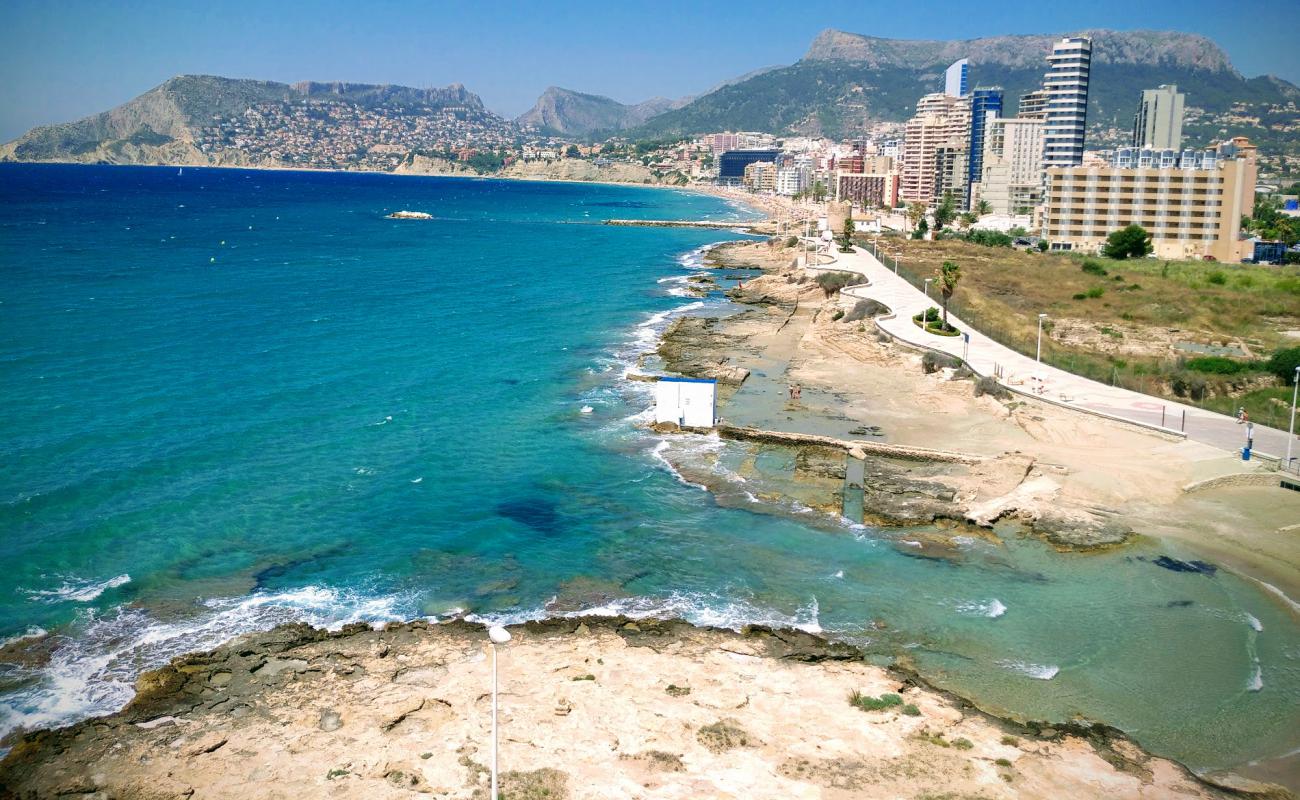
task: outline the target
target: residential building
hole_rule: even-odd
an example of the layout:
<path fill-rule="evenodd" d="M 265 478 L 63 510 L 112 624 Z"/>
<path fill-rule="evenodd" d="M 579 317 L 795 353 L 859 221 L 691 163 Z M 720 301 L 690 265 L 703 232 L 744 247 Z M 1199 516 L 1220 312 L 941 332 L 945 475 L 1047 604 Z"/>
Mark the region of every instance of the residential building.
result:
<path fill-rule="evenodd" d="M 987 120 L 1001 118 L 1003 103 L 1003 91 L 999 86 L 989 88 L 976 88 L 971 94 L 971 113 L 970 136 L 967 149 L 968 159 L 968 172 L 965 182 L 966 190 L 963 197 L 964 206 L 970 208 L 970 187 L 981 179 Z"/>
<path fill-rule="evenodd" d="M 991 207 L 991 213 L 1003 215 L 1026 214 L 1041 201 L 1042 193 L 1042 141 L 1044 121 L 1040 118 L 997 118 L 988 120 L 979 182 L 972 188 L 972 205 L 982 200 L 987 201 Z"/>
<path fill-rule="evenodd" d="M 727 151 L 740 148 L 740 136 L 736 133 L 716 133 L 706 137 L 709 148 L 715 157 Z"/>
<path fill-rule="evenodd" d="M 759 161 L 749 163 L 744 167 L 742 183 L 745 187 L 757 192 L 772 192 L 776 190 L 777 172 L 777 164 L 773 161 Z"/>
<path fill-rule="evenodd" d="M 851 202 L 861 208 L 894 207 L 898 201 L 899 174 L 892 172 L 874 174 L 868 173 L 851 173 L 841 172 L 837 174 L 835 189 L 837 200 Z"/>
<path fill-rule="evenodd" d="M 862 168 L 862 172 L 873 174 L 882 174 L 896 171 L 895 170 L 896 161 L 893 157 L 877 155 L 867 157 L 863 159 Z"/>
<path fill-rule="evenodd" d="M 787 196 L 794 196 L 813 185 L 811 166 L 804 165 L 781 167 L 776 173 L 775 192 L 780 195 Z"/>
<path fill-rule="evenodd" d="M 916 115 L 906 123 L 901 163 L 900 196 L 906 202 L 933 203 L 936 199 L 936 156 L 939 148 L 967 148 L 969 143 L 970 109 L 970 98 L 955 98 L 942 93 L 927 94 L 918 101 Z"/>
<path fill-rule="evenodd" d="M 769 162 L 776 162 L 780 157 L 780 151 L 773 149 L 762 149 L 760 150 L 731 150 L 723 153 L 718 157 L 719 181 L 726 183 L 738 183 L 743 179 L 745 172 L 745 167 L 753 163 L 762 161 Z"/>
<path fill-rule="evenodd" d="M 1132 144 L 1134 148 L 1168 149 L 1177 150 L 1181 147 L 1185 95 L 1177 91 L 1176 85 L 1162 85 L 1156 89 L 1144 90 L 1134 121 Z"/>
<path fill-rule="evenodd" d="M 945 72 L 945 85 L 944 94 L 950 97 L 960 98 L 966 96 L 968 92 L 969 59 L 960 59 L 949 66 Z"/>
<path fill-rule="evenodd" d="M 965 208 L 968 192 L 968 174 L 969 154 L 966 143 L 952 144 L 936 148 L 935 159 L 933 198 L 936 203 L 947 197 L 952 197 L 959 208 Z"/>
<path fill-rule="evenodd" d="M 1028 119 L 1045 119 L 1046 111 L 1048 100 L 1048 93 L 1042 89 L 1037 89 L 1022 95 L 1019 102 L 1018 111 L 1018 117 Z"/>
<path fill-rule="evenodd" d="M 1242 136 L 1222 144 L 1208 169 L 1204 159 L 1169 167 L 1053 167 L 1048 169 L 1046 196 L 1042 214 L 1042 233 L 1054 249 L 1097 251 L 1103 247 L 1109 234 L 1133 223 L 1151 233 L 1155 256 L 1171 259 L 1197 259 L 1208 256 L 1221 261 L 1235 262 L 1252 254 L 1252 243 L 1241 238 L 1241 219 L 1253 212 L 1257 172 L 1255 147 Z"/>
<path fill-rule="evenodd" d="M 1045 168 L 1074 166 L 1081 163 L 1084 149 L 1092 41 L 1086 37 L 1068 37 L 1057 42 L 1048 58 L 1049 67 L 1044 79 L 1043 89 L 1049 95 L 1045 111 L 1044 146 L 1043 162 Z"/>

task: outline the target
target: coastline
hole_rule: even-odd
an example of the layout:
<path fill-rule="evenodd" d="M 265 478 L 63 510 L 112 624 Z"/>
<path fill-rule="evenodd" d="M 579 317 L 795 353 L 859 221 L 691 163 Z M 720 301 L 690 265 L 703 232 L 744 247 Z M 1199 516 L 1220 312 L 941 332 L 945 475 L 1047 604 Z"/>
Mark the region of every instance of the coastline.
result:
<path fill-rule="evenodd" d="M 555 798 L 738 795 L 766 798 L 801 796 L 879 797 L 930 792 L 1024 798 L 1176 796 L 1205 799 L 1282 790 L 1228 776 L 1197 776 L 1174 762 L 1149 755 L 1121 733 L 1101 726 L 1009 723 L 902 671 L 870 665 L 859 650 L 806 633 L 753 626 L 736 633 L 670 621 L 585 616 L 512 626 L 513 641 L 500 649 L 503 790 L 506 794 Z M 393 798 L 414 792 L 466 798 L 484 798 L 488 756 L 488 659 L 482 627 L 462 621 L 433 625 L 421 621 L 375 628 L 356 624 L 334 634 L 297 624 L 248 635 L 209 652 L 185 656 L 140 678 L 141 693 L 118 714 L 26 736 L 0 764 L 0 794 L 20 798 L 75 794 L 145 797 L 204 796 L 217 785 L 241 797 L 360 795 Z M 849 701 L 854 692 L 884 705 L 857 708 Z"/>
<path fill-rule="evenodd" d="M 759 282 L 757 285 L 759 291 L 764 294 L 768 294 L 768 290 L 772 290 L 770 294 L 774 295 L 779 294 L 779 291 L 775 291 L 780 287 L 769 286 L 763 282 Z M 742 294 L 737 294 L 732 299 L 743 303 L 746 298 L 751 299 L 760 299 L 752 288 L 750 295 Z M 714 250 L 708 250 L 702 259 L 708 263 L 712 263 L 712 256 L 714 256 Z M 656 186 L 649 186 L 652 187 L 658 187 L 658 189 L 688 189 L 688 187 Z M 900 425 L 896 425 L 893 430 L 902 433 L 906 433 L 905 429 Z M 624 185 L 637 186 L 636 183 L 616 183 L 616 185 Z M 525 178 L 507 178 L 507 180 L 525 180 Z M 750 282 L 752 287 L 754 283 L 750 281 L 750 278 L 746 277 L 746 282 Z M 901 364 L 894 364 L 895 367 L 901 368 Z M 355 172 L 355 170 L 346 170 L 346 172 Z M 913 433 L 920 433 L 919 428 L 918 431 L 913 431 Z M 725 269 L 734 268 L 732 267 L 722 267 Z M 775 284 L 775 281 L 771 281 L 770 284 Z M 681 313 L 689 313 L 691 312 L 687 311 Z M 813 293 L 815 298 L 817 293 Z M 810 381 L 810 386 L 814 383 Z M 451 178 L 456 176 L 447 176 Z M 715 245 L 710 247 L 719 247 Z M 415 625 L 420 623 L 411 623 Z M 988 761 L 986 757 L 984 761 Z"/>

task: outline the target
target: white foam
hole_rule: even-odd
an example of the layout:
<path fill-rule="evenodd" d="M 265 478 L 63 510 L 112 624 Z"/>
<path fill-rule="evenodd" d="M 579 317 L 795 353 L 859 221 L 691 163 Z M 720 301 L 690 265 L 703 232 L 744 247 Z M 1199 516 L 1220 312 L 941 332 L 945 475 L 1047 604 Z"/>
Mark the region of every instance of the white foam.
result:
<path fill-rule="evenodd" d="M 424 480 L 423 476 L 421 476 L 409 481 L 413 484 L 419 484 Z"/>
<path fill-rule="evenodd" d="M 1253 668 L 1251 677 L 1247 684 L 1247 691 L 1253 692 L 1257 692 L 1263 689 L 1262 670 L 1260 662 L 1256 658 L 1253 662 Z"/>
<path fill-rule="evenodd" d="M 59 588 L 51 590 L 27 590 L 27 594 L 33 597 L 41 598 L 49 602 L 61 602 L 65 601 L 80 602 L 90 602 L 100 597 L 104 591 L 124 585 L 131 581 L 129 574 L 123 574 L 101 582 L 97 582 L 73 578 L 66 580 Z"/>
<path fill-rule="evenodd" d="M 48 635 L 48 631 L 37 626 L 30 626 L 25 632 L 8 637 L 4 639 L 0 639 L 0 649 L 23 641 L 43 638 Z"/>
<path fill-rule="evenodd" d="M 652 456 L 663 465 L 663 466 L 676 480 L 684 485 L 708 491 L 705 485 L 692 482 L 686 479 L 672 464 L 663 454 L 667 450 L 671 447 L 671 443 L 666 440 L 659 440 L 651 450 Z"/>
<path fill-rule="evenodd" d="M 183 654 L 210 649 L 238 635 L 299 621 L 334 630 L 351 622 L 382 623 L 406 618 L 396 610 L 412 601 L 402 597 L 376 597 L 314 586 L 292 591 L 208 600 L 200 614 L 182 621 L 159 621 L 143 609 L 121 606 L 108 611 L 82 610 L 58 648 L 52 649 L 49 662 L 32 673 L 37 680 L 4 696 L 0 703 L 0 739 L 19 728 L 53 727 L 120 710 L 133 696 L 136 677 L 145 670 L 156 668 Z"/>
<path fill-rule="evenodd" d="M 580 409 L 580 413 L 585 414 L 589 414 L 593 413 L 594 409 L 591 405 L 585 405 Z"/>
<path fill-rule="evenodd" d="M 837 579 L 842 579 L 844 576 L 844 570 L 838 570 L 831 576 Z"/>
<path fill-rule="evenodd" d="M 1059 673 L 1060 669 L 1057 665 L 1031 663 L 1015 660 L 1004 660 L 996 662 L 1000 666 L 1038 680 L 1051 680 Z"/>
<path fill-rule="evenodd" d="M 1263 627 L 1261 621 L 1253 615 L 1247 612 L 1245 614 L 1247 623 L 1255 632 L 1263 632 Z"/>
<path fill-rule="evenodd" d="M 987 602 L 977 602 L 973 601 L 960 603 L 957 607 L 958 611 L 965 614 L 974 615 L 990 618 L 997 618 L 1002 616 L 1006 612 L 1007 608 L 1002 602 L 995 598 Z"/>

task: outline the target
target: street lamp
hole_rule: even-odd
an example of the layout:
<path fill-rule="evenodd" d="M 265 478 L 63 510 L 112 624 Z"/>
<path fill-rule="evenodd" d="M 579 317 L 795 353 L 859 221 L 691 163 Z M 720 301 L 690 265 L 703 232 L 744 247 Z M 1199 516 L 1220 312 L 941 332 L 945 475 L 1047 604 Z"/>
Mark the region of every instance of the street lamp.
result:
<path fill-rule="evenodd" d="M 1047 313 L 1038 313 L 1038 331 L 1037 340 L 1036 363 L 1041 363 L 1041 354 L 1042 332 L 1043 320 L 1047 317 Z"/>
<path fill-rule="evenodd" d="M 1290 469 L 1291 463 L 1292 444 L 1295 437 L 1295 424 L 1297 409 L 1297 400 L 1300 395 L 1300 365 L 1298 365 L 1295 370 L 1293 382 L 1295 386 L 1293 390 L 1293 401 L 1288 432 L 1287 443 L 1287 452 L 1285 466 L 1286 469 Z"/>
<path fill-rule="evenodd" d="M 924 283 L 925 295 L 928 303 L 929 298 L 928 291 L 931 283 L 933 279 L 931 278 L 925 278 Z"/>
<path fill-rule="evenodd" d="M 497 669 L 497 645 L 502 645 L 510 641 L 511 637 L 508 631 L 503 627 L 494 625 L 489 628 L 488 632 L 492 647 L 492 721 L 491 782 L 491 800 L 498 800 L 498 692 Z"/>

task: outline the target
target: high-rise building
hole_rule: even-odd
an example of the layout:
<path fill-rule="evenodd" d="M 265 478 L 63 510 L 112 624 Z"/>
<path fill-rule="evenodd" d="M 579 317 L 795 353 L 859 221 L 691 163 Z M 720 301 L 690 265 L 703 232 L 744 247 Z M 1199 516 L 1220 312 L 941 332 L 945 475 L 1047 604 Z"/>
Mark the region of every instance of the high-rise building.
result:
<path fill-rule="evenodd" d="M 1042 136 L 1044 123 L 1042 119 L 1017 117 L 989 119 L 987 125 L 980 180 L 972 189 L 972 204 L 987 200 L 994 214 L 1027 214 L 1040 202 L 1042 195 Z"/>
<path fill-rule="evenodd" d="M 966 96 L 968 92 L 968 86 L 969 64 L 967 59 L 960 59 L 949 66 L 945 72 L 945 85 L 944 94 L 950 97 L 960 98 Z"/>
<path fill-rule="evenodd" d="M 1082 162 L 1084 147 L 1092 41 L 1086 37 L 1068 37 L 1057 42 L 1048 58 L 1049 67 L 1044 79 L 1043 88 L 1048 97 L 1045 115 L 1043 164 L 1045 168 L 1075 166 Z"/>
<path fill-rule="evenodd" d="M 954 141 L 947 145 L 938 147 L 935 152 L 934 182 L 933 197 L 936 202 L 950 196 L 959 208 L 965 208 L 968 191 L 968 173 L 969 153 L 965 142 L 958 143 Z"/>
<path fill-rule="evenodd" d="M 1155 89 L 1144 90 L 1134 121 L 1132 144 L 1135 148 L 1169 149 L 1177 150 L 1181 147 L 1183 115 L 1185 95 L 1177 91 L 1176 85 L 1162 85 Z"/>
<path fill-rule="evenodd" d="M 988 120 L 1002 117 L 1003 93 L 999 86 L 989 88 L 976 88 L 971 94 L 971 113 L 970 136 L 967 150 L 968 156 L 968 173 L 965 180 L 966 190 L 962 199 L 965 207 L 970 205 L 970 187 L 980 180 L 985 138 Z"/>
<path fill-rule="evenodd" d="M 776 171 L 775 190 L 776 194 L 786 196 L 793 196 L 812 186 L 812 169 L 809 165 L 799 164 L 801 165 L 785 166 Z"/>
<path fill-rule="evenodd" d="M 773 149 L 764 149 L 760 150 L 731 150 L 723 153 L 718 157 L 719 173 L 719 180 L 723 182 L 738 183 L 743 178 L 745 167 L 750 164 L 761 161 L 774 162 L 780 158 L 780 151 Z"/>
<path fill-rule="evenodd" d="M 894 207 L 898 199 L 899 175 L 893 172 L 875 173 L 854 173 L 838 172 L 836 178 L 836 199 L 850 201 L 862 208 Z"/>
<path fill-rule="evenodd" d="M 747 164 L 744 168 L 742 181 L 744 186 L 754 191 L 775 191 L 777 182 L 777 164 L 772 161 L 758 161 Z"/>
<path fill-rule="evenodd" d="M 902 157 L 900 196 L 907 202 L 920 202 L 928 204 L 935 201 L 936 154 L 939 147 L 965 149 L 969 145 L 970 107 L 969 98 L 959 98 L 940 93 L 924 95 L 917 104 L 917 114 L 906 123 Z"/>
<path fill-rule="evenodd" d="M 1048 93 L 1042 89 L 1037 89 L 1022 95 L 1019 102 L 1018 117 L 1026 119 L 1045 119 L 1048 99 Z"/>
<path fill-rule="evenodd" d="M 1162 258 L 1185 259 L 1209 256 L 1221 261 L 1235 262 L 1249 255 L 1250 242 L 1241 239 L 1241 219 L 1253 212 L 1257 172 L 1255 147 L 1241 137 L 1219 146 L 1215 159 L 1193 158 L 1170 167 L 1053 167 L 1047 171 L 1047 193 L 1043 208 L 1042 231 L 1053 249 L 1099 251 L 1109 234 L 1133 223 L 1150 232 L 1155 255 Z"/>

